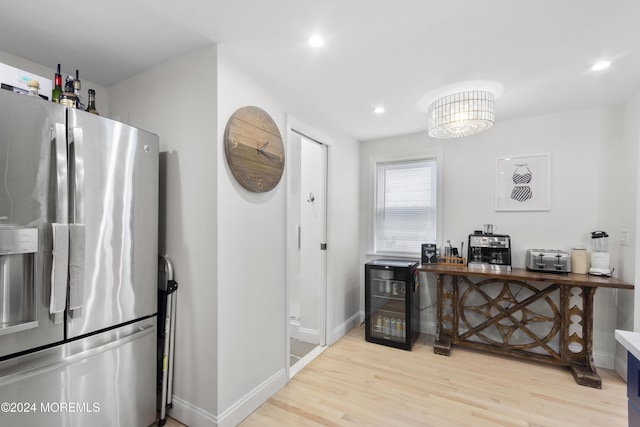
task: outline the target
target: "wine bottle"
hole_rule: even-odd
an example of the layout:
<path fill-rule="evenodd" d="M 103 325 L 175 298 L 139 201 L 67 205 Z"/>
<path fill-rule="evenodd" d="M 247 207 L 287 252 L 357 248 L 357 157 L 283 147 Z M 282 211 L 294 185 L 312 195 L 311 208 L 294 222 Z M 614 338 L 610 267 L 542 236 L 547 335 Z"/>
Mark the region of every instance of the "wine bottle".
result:
<path fill-rule="evenodd" d="M 54 82 L 54 89 L 53 87 L 52 93 L 51 100 L 56 103 L 58 103 L 61 101 L 59 99 L 62 93 L 62 83 L 61 68 L 59 63 L 57 66 L 57 72 L 55 73 Z"/>
<path fill-rule="evenodd" d="M 86 109 L 87 112 L 99 115 L 98 111 L 96 110 L 95 101 L 95 90 L 93 89 L 89 89 L 88 92 L 88 105 Z"/>

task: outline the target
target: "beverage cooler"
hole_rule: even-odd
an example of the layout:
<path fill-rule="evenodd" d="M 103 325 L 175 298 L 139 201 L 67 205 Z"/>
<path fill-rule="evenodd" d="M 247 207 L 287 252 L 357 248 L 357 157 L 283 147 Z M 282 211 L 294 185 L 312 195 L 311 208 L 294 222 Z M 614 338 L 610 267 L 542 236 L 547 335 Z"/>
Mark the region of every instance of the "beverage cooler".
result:
<path fill-rule="evenodd" d="M 419 300 L 417 290 L 416 272 L 417 262 L 400 260 L 376 260 L 365 264 L 365 336 L 367 341 L 410 351 L 418 333 L 419 312 L 418 308 Z"/>

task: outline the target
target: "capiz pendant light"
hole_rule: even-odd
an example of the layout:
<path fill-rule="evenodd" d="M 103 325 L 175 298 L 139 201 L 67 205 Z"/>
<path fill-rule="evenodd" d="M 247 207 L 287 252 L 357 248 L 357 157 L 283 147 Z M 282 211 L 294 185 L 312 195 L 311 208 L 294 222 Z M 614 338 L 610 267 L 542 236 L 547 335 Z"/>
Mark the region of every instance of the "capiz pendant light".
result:
<path fill-rule="evenodd" d="M 495 120 L 494 103 L 494 96 L 490 91 L 467 91 L 448 95 L 436 100 L 429 106 L 428 115 L 428 135 L 434 138 L 455 138 L 473 135 L 490 129 L 493 125 Z"/>
<path fill-rule="evenodd" d="M 418 108 L 428 114 L 428 135 L 433 138 L 458 138 L 473 135 L 490 129 L 495 121 L 494 103 L 502 95 L 504 88 L 501 84 L 495 81 L 481 80 L 473 80 L 454 83 L 429 92 L 418 101 Z"/>

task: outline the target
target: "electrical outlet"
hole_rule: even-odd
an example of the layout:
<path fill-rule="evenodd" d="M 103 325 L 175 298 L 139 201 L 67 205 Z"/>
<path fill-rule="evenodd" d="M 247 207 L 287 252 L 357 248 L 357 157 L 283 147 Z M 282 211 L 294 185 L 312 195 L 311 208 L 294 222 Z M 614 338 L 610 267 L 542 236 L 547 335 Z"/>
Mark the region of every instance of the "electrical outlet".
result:
<path fill-rule="evenodd" d="M 627 229 L 622 229 L 620 233 L 620 244 L 623 246 L 629 246 L 629 230 Z"/>

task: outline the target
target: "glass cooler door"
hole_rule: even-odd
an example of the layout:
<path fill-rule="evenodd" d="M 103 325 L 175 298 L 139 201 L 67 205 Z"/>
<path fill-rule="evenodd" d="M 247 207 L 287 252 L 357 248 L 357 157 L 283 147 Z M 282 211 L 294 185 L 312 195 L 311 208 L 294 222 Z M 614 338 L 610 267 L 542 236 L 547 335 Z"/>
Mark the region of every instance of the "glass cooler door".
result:
<path fill-rule="evenodd" d="M 412 290 L 411 286 L 411 269 L 405 266 L 379 265 L 380 261 L 366 265 L 366 288 L 365 293 L 366 303 L 366 337 L 367 341 L 399 348 L 411 349 L 411 329 L 410 294 Z"/>

